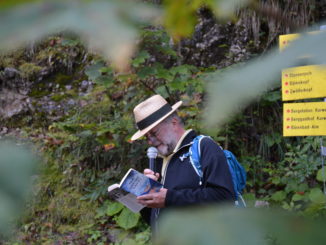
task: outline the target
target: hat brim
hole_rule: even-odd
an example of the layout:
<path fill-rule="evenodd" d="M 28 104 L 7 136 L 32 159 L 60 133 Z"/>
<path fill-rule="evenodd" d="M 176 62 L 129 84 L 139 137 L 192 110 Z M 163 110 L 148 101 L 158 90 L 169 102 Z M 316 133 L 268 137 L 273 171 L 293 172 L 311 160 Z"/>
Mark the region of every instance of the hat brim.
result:
<path fill-rule="evenodd" d="M 134 141 L 138 139 L 143 136 L 153 128 L 159 124 L 161 122 L 175 111 L 182 105 L 182 101 L 179 101 L 172 106 L 172 110 L 161 118 L 149 126 L 142 130 L 138 130 L 131 138 L 131 141 Z"/>

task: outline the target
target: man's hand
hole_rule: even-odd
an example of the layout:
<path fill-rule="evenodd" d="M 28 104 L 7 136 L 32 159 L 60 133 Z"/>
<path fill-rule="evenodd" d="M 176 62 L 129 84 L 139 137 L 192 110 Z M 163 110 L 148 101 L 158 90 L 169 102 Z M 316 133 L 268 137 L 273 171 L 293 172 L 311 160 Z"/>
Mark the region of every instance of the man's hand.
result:
<path fill-rule="evenodd" d="M 158 173 L 153 173 L 155 172 L 150 169 L 144 169 L 144 175 L 156 181 L 158 181 L 160 174 Z"/>
<path fill-rule="evenodd" d="M 159 192 L 156 192 L 144 195 L 137 197 L 139 203 L 146 206 L 150 208 L 161 208 L 165 207 L 165 200 L 167 192 L 167 189 L 165 188 L 161 188 Z"/>

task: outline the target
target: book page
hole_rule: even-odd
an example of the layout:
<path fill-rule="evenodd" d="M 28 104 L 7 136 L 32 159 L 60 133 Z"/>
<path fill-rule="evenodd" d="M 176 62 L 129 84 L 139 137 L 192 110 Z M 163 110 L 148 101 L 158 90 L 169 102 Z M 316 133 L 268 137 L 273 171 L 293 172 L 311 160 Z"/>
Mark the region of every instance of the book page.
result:
<path fill-rule="evenodd" d="M 108 191 L 109 193 L 114 189 L 119 188 L 119 184 L 114 184 L 108 187 Z"/>
<path fill-rule="evenodd" d="M 121 198 L 115 199 L 118 201 L 125 205 L 125 206 L 135 213 L 140 211 L 141 209 L 145 207 L 145 206 L 137 202 L 137 198 L 134 194 L 128 193 L 129 194 L 119 197 Z"/>
<path fill-rule="evenodd" d="M 124 205 L 128 208 L 133 212 L 139 212 L 142 208 L 146 207 L 141 204 L 137 202 L 137 197 L 134 195 L 125 191 L 122 189 L 120 189 L 118 184 L 115 184 L 108 187 L 109 196 L 117 201 L 118 201 Z"/>

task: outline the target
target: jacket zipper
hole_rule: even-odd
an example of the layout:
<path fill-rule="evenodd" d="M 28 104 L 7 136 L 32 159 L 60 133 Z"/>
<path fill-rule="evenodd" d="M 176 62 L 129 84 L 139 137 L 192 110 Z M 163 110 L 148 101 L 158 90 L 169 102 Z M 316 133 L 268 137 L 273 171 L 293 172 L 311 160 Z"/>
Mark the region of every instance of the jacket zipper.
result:
<path fill-rule="evenodd" d="M 171 158 L 167 163 L 167 165 L 164 172 L 164 175 L 162 183 L 164 187 L 166 176 L 167 170 L 170 162 L 173 156 Z M 186 147 L 191 146 L 192 142 L 179 148 L 173 155 L 175 155 L 177 152 Z"/>
<path fill-rule="evenodd" d="M 164 172 L 164 177 L 162 183 L 164 187 L 166 176 L 167 170 L 169 166 L 169 164 L 173 156 L 172 156 L 168 162 L 167 161 L 167 165 Z M 157 221 L 160 211 L 161 208 L 157 208 L 154 212 L 155 212 L 155 226 L 157 226 Z M 186 147 L 191 146 L 192 142 L 179 148 L 173 155 L 175 155 L 177 152 Z"/>

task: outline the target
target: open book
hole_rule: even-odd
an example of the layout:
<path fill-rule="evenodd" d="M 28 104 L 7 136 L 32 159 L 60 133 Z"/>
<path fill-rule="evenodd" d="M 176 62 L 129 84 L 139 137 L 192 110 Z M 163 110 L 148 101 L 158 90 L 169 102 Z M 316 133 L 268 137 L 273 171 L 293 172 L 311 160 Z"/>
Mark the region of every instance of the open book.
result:
<path fill-rule="evenodd" d="M 139 196 L 153 192 L 157 192 L 164 186 L 158 182 L 131 168 L 125 175 L 119 184 L 114 184 L 108 187 L 109 196 L 114 199 L 118 201 L 134 212 L 139 212 L 144 206 L 137 202 L 137 196 Z"/>

